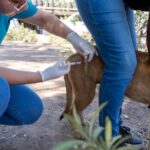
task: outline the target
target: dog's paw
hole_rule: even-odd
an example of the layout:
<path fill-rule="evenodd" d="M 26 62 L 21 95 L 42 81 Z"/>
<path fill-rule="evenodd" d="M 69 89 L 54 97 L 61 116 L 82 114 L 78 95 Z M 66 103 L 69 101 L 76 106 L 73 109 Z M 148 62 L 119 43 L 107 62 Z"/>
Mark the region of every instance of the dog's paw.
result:
<path fill-rule="evenodd" d="M 62 113 L 59 118 L 60 122 L 64 117 L 64 113 Z"/>

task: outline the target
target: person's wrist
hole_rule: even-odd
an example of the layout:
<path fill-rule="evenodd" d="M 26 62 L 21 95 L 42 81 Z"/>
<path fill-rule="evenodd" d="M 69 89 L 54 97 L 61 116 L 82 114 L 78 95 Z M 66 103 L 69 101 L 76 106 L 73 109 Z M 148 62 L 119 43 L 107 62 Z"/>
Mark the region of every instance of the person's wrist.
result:
<path fill-rule="evenodd" d="M 68 41 L 72 43 L 74 41 L 74 37 L 75 38 L 79 35 L 75 32 L 73 31 L 69 33 L 66 38 Z"/>
<path fill-rule="evenodd" d="M 37 73 L 37 74 L 39 77 L 42 83 L 43 82 L 45 81 L 45 79 L 42 71 L 38 70 Z"/>

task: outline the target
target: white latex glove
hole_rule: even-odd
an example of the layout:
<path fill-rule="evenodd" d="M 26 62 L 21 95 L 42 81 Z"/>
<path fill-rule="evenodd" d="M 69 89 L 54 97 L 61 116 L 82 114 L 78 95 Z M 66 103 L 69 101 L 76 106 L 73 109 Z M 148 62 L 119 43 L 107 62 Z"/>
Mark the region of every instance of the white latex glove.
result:
<path fill-rule="evenodd" d="M 53 66 L 51 66 L 42 71 L 38 71 L 40 74 L 42 78 L 42 81 L 45 81 L 58 78 L 68 73 L 69 73 L 70 69 L 70 62 L 60 61 L 56 62 Z"/>
<path fill-rule="evenodd" d="M 67 35 L 67 39 L 73 46 L 81 55 L 85 57 L 85 59 L 88 59 L 88 61 L 91 61 L 93 58 L 96 51 L 94 47 L 88 42 L 80 37 L 77 33 L 73 32 L 72 32 Z"/>

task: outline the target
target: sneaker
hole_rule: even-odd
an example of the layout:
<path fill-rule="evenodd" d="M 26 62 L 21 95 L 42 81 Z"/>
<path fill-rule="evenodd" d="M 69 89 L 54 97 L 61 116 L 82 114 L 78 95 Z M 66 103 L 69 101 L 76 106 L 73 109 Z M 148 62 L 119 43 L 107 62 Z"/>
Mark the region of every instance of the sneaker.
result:
<path fill-rule="evenodd" d="M 126 142 L 125 140 L 125 144 L 128 145 L 132 145 L 139 150 L 142 149 L 144 149 L 145 148 L 144 143 L 144 139 L 143 139 L 139 137 L 133 137 L 133 135 L 131 133 L 131 129 L 130 128 L 125 126 L 121 126 L 120 129 L 120 134 L 124 137 L 128 136 L 129 138 Z"/>

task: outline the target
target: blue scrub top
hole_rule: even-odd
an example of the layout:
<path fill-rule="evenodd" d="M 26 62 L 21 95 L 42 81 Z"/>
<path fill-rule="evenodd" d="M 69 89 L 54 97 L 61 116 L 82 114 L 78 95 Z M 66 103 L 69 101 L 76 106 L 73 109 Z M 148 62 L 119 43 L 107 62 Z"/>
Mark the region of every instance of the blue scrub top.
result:
<path fill-rule="evenodd" d="M 7 16 L 3 14 L 0 13 L 0 45 L 1 43 L 2 42 L 4 38 L 7 33 L 10 23 L 10 20 L 14 18 L 20 19 L 24 19 L 32 16 L 36 13 L 37 13 L 38 9 L 30 2 L 28 2 L 28 9 L 21 12 L 22 13 L 17 14 L 14 16 Z"/>

